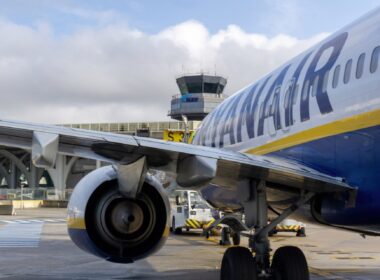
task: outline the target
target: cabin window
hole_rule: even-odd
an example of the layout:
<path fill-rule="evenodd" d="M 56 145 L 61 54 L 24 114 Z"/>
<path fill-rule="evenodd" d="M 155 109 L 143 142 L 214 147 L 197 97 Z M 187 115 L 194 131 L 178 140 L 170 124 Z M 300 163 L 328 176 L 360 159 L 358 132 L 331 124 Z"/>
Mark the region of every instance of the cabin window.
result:
<path fill-rule="evenodd" d="M 356 73 L 356 78 L 359 79 L 362 77 L 363 73 L 365 57 L 365 53 L 362 53 L 359 57 L 357 62 Z"/>
<path fill-rule="evenodd" d="M 351 59 L 347 61 L 345 68 L 344 77 L 343 81 L 346 85 L 349 82 L 351 74 L 352 63 L 352 59 Z"/>
<path fill-rule="evenodd" d="M 332 87 L 335 88 L 338 86 L 339 77 L 340 73 L 340 65 L 337 65 L 335 68 L 333 75 L 333 80 Z"/>
<path fill-rule="evenodd" d="M 380 51 L 380 46 L 377 46 L 373 51 L 372 53 L 370 67 L 370 73 L 374 73 L 377 70 L 378 66 Z"/>

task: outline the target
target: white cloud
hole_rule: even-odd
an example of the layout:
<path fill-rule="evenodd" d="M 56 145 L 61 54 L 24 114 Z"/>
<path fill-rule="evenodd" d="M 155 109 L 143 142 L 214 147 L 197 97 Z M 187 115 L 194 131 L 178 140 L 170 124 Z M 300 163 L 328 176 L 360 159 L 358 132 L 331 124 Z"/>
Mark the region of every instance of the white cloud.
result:
<path fill-rule="evenodd" d="M 131 28 L 125 23 L 110 23 L 95 27 L 78 28 L 75 32 L 58 37 L 47 23 L 40 23 L 33 27 L 19 25 L 3 19 L 0 23 L 0 38 L 3 38 L 0 48 L 0 117 L 50 123 L 124 121 L 150 121 L 167 119 L 166 114 L 169 108 L 171 95 L 179 93 L 174 78 L 186 71 L 196 72 L 202 70 L 214 72 L 214 64 L 218 73 L 228 77 L 226 93 L 230 94 L 257 79 L 314 43 L 327 35 L 319 34 L 306 40 L 302 40 L 282 34 L 269 38 L 261 34 L 250 34 L 233 24 L 213 35 L 199 22 L 189 21 L 170 27 L 152 36 Z"/>

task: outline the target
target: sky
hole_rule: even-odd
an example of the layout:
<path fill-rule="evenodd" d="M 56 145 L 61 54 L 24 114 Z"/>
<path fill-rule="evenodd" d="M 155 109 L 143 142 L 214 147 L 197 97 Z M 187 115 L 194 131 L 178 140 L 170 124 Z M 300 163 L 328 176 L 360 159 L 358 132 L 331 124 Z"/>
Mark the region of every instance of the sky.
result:
<path fill-rule="evenodd" d="M 211 0 L 135 0 L 82 1 L 68 0 L 0 0 L 0 118 L 49 123 L 155 121 L 169 119 L 166 115 L 170 105 L 171 96 L 179 93 L 174 79 L 183 74 L 199 72 L 215 72 L 229 78 L 225 93 L 231 94 L 262 76 L 345 25 L 380 5 L 380 0 L 345 1 L 341 0 L 328 1 L 286 0 L 237 1 Z"/>

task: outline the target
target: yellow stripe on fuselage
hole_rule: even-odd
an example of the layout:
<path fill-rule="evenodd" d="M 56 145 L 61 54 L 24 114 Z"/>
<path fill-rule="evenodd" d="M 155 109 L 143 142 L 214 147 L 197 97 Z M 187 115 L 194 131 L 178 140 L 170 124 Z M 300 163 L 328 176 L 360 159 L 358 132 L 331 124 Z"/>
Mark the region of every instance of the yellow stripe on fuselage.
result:
<path fill-rule="evenodd" d="M 309 142 L 315 140 L 327 137 L 370 127 L 380 125 L 380 109 L 372 111 L 346 118 L 336 121 L 294 134 L 254 148 L 246 150 L 245 153 L 260 155 L 266 154 L 294 146 Z"/>

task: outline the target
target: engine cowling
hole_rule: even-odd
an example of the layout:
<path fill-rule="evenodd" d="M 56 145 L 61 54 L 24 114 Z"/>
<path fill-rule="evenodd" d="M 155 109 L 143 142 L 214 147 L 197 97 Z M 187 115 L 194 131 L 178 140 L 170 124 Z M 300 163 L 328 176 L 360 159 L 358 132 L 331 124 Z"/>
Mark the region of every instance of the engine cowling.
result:
<path fill-rule="evenodd" d="M 161 185 L 157 179 L 148 174 L 140 192 L 135 199 L 126 198 L 121 195 L 118 189 L 117 174 L 115 169 L 111 165 L 94 170 L 84 177 L 76 186 L 71 196 L 68 206 L 68 231 L 71 239 L 78 247 L 87 252 L 112 262 L 127 263 L 146 257 L 161 248 L 169 235 L 169 226 L 170 208 L 168 199 Z"/>

